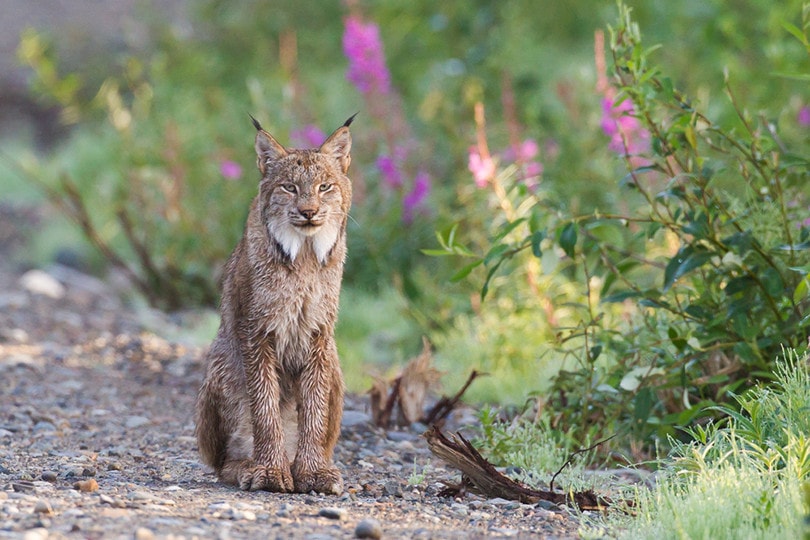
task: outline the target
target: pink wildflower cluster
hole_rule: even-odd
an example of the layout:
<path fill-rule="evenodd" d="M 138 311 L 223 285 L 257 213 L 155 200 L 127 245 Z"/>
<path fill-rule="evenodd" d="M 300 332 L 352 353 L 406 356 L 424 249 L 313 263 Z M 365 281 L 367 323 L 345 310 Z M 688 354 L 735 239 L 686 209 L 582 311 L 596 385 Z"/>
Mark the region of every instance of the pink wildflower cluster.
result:
<path fill-rule="evenodd" d="M 294 130 L 290 133 L 290 138 L 294 146 L 300 148 L 319 148 L 326 139 L 326 135 L 321 129 L 314 125 L 309 124 L 300 129 Z"/>
<path fill-rule="evenodd" d="M 223 177 L 228 180 L 236 180 L 240 178 L 242 174 L 242 167 L 237 163 L 233 161 L 229 160 L 224 160 L 220 162 L 220 172 Z"/>
<path fill-rule="evenodd" d="M 366 95 L 373 93 L 386 94 L 390 92 L 390 74 L 386 65 L 383 49 L 378 26 L 373 23 L 364 23 L 358 15 L 350 15 L 344 20 L 345 28 L 342 41 L 344 54 L 349 61 L 347 77 L 357 88 L 360 92 Z"/>
<path fill-rule="evenodd" d="M 797 122 L 800 126 L 805 127 L 810 126 L 810 106 L 805 105 L 799 109 L 797 116 Z"/>
<path fill-rule="evenodd" d="M 364 22 L 359 14 L 353 13 L 344 19 L 343 51 L 348 61 L 347 78 L 363 96 L 373 117 L 377 118 L 384 127 L 384 139 L 388 142 L 389 153 L 380 155 L 375 162 L 381 175 L 384 187 L 401 195 L 402 221 L 409 225 L 424 205 L 430 193 L 431 179 L 428 173 L 409 158 L 409 148 L 417 145 L 408 135 L 408 128 L 396 93 L 392 87 L 390 73 L 387 67 L 379 27 L 372 22 Z"/>
<path fill-rule="evenodd" d="M 522 175 L 521 179 L 531 187 L 537 185 L 537 179 L 543 174 L 543 165 L 535 159 L 539 153 L 539 147 L 535 139 L 527 139 L 522 142 L 507 149 L 501 153 L 501 158 L 506 161 L 513 162 L 520 166 Z M 473 175 L 475 183 L 478 188 L 485 188 L 495 175 L 496 171 L 496 162 L 487 152 L 481 152 L 478 146 L 471 146 L 468 155 L 468 168 Z"/>
<path fill-rule="evenodd" d="M 614 98 L 609 95 L 602 99 L 602 108 L 603 112 L 601 126 L 604 133 L 610 138 L 609 149 L 621 155 L 636 156 L 646 153 L 650 147 L 650 135 L 635 115 L 635 111 L 632 103 L 628 98 L 617 103 Z"/>

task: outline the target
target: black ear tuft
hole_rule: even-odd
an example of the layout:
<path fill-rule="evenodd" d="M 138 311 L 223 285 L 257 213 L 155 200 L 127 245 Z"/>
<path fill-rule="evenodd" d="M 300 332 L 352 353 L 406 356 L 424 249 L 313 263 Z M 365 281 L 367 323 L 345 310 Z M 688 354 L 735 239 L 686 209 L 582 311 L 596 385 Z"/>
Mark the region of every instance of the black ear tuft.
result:
<path fill-rule="evenodd" d="M 263 129 L 259 122 L 250 114 L 249 115 L 250 117 L 254 126 L 257 131 L 261 131 Z"/>
<path fill-rule="evenodd" d="M 350 126 L 354 119 L 359 113 L 359 110 L 358 112 L 354 114 L 346 120 L 342 127 L 348 127 Z"/>

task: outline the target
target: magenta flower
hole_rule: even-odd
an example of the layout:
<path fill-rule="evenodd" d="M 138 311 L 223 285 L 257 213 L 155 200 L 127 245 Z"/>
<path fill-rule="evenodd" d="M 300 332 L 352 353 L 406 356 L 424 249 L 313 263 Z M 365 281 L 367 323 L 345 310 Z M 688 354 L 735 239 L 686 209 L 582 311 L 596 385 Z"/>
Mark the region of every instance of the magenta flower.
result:
<path fill-rule="evenodd" d="M 413 189 L 403 197 L 403 221 L 407 224 L 412 223 L 415 213 L 422 205 L 429 195 L 431 183 L 429 175 L 424 171 L 419 171 L 414 179 Z"/>
<path fill-rule="evenodd" d="M 496 169 L 495 164 L 490 156 L 482 157 L 477 147 L 473 146 L 469 148 L 468 164 L 468 168 L 473 175 L 477 187 L 482 188 L 486 187 L 489 181 L 494 177 Z"/>
<path fill-rule="evenodd" d="M 305 148 L 318 148 L 326 140 L 326 136 L 316 125 L 309 124 L 298 130 L 293 130 L 290 135 L 291 140 L 296 147 Z"/>
<path fill-rule="evenodd" d="M 241 166 L 237 163 L 233 161 L 228 160 L 224 160 L 220 162 L 220 172 L 225 179 L 232 180 L 236 180 L 240 178 L 242 174 L 242 170 Z"/>
<path fill-rule="evenodd" d="M 810 126 L 810 106 L 804 106 L 800 108 L 800 109 L 797 115 L 797 121 L 800 126 L 805 127 Z"/>
<path fill-rule="evenodd" d="M 390 90 L 390 74 L 386 65 L 383 49 L 378 26 L 373 23 L 364 23 L 358 16 L 352 15 L 344 19 L 345 28 L 342 41 L 344 54 L 349 62 L 347 74 L 347 79 L 354 84 L 360 92 L 367 95 L 372 93 L 387 94 Z"/>
<path fill-rule="evenodd" d="M 607 97 L 602 100 L 603 114 L 601 124 L 603 132 L 610 138 L 609 149 L 622 155 L 626 152 L 633 156 L 644 153 L 649 150 L 650 133 L 642 126 L 640 121 L 634 116 L 635 110 L 631 101 L 627 98 L 617 104 L 612 97 Z"/>
<path fill-rule="evenodd" d="M 539 154 L 539 147 L 537 143 L 534 139 L 528 138 L 518 145 L 508 148 L 503 154 L 504 159 L 508 161 L 528 162 Z"/>
<path fill-rule="evenodd" d="M 392 156 L 384 155 L 380 155 L 376 161 L 376 165 L 381 174 L 386 185 L 391 188 L 396 189 L 402 187 L 403 181 L 399 167 Z"/>

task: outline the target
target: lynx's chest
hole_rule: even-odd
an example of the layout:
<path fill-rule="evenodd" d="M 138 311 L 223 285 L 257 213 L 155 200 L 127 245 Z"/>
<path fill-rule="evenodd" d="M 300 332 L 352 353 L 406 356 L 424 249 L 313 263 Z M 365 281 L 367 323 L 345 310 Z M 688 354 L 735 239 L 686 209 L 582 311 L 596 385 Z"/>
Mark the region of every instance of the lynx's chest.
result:
<path fill-rule="evenodd" d="M 273 338 L 277 356 L 283 366 L 298 367 L 309 357 L 314 339 L 321 335 L 332 335 L 337 316 L 342 268 L 342 259 L 326 265 L 321 264 L 313 250 L 303 250 L 293 263 L 273 267 L 273 275 L 263 280 L 264 285 L 258 295 L 264 334 Z"/>

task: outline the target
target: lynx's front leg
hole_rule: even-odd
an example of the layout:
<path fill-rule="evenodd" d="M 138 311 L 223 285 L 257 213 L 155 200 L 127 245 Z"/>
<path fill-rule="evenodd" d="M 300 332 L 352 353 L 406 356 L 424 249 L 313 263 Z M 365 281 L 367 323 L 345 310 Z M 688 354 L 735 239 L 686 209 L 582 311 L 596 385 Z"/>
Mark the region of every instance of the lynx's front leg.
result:
<path fill-rule="evenodd" d="M 271 343 L 262 343 L 250 348 L 245 358 L 245 370 L 247 389 L 252 420 L 253 442 L 253 460 L 242 461 L 237 474 L 239 488 L 247 490 L 265 490 L 277 492 L 292 492 L 294 487 L 284 446 L 284 438 L 280 408 L 280 392 L 277 361 Z"/>
<path fill-rule="evenodd" d="M 343 406 L 343 382 L 336 349 L 333 340 L 320 337 L 316 338 L 310 358 L 301 375 L 299 385 L 299 436 L 296 455 L 292 470 L 296 492 L 305 493 L 312 491 L 339 495 L 343 488 L 341 473 L 332 463 L 333 451 L 339 435 Z"/>

